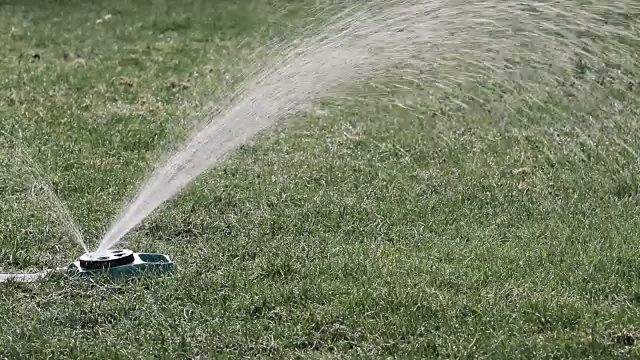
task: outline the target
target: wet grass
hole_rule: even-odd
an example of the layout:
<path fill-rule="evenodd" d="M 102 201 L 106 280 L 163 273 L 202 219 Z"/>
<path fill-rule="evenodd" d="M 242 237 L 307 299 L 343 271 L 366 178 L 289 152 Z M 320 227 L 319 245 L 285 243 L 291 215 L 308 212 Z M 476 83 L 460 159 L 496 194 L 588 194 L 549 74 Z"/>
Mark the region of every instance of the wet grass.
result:
<path fill-rule="evenodd" d="M 640 69 L 636 59 L 620 68 L 577 60 L 574 77 L 608 78 L 586 95 L 570 87 L 552 89 L 545 104 L 522 104 L 512 97 L 465 108 L 450 101 L 451 94 L 425 86 L 408 90 L 393 86 L 366 97 L 325 101 L 314 111 L 243 146 L 233 158 L 213 170 L 132 233 L 122 245 L 133 250 L 168 253 L 179 267 L 173 276 L 119 281 L 80 281 L 57 275 L 33 284 L 5 283 L 0 285 L 0 355 L 10 358 L 179 358 L 248 357 L 313 358 L 413 356 L 424 358 L 638 358 L 640 287 L 638 122 Z M 248 56 L 268 40 L 293 34 L 315 2 L 255 1 L 182 2 L 0 1 L 0 113 L 3 147 L 0 216 L 0 270 L 6 272 L 63 266 L 82 252 L 43 201 L 37 178 L 14 155 L 19 149 L 33 156 L 79 223 L 91 248 L 161 153 L 186 136 L 203 100 L 223 96 L 240 78 Z M 506 110 L 516 104 L 525 106 L 520 113 Z"/>

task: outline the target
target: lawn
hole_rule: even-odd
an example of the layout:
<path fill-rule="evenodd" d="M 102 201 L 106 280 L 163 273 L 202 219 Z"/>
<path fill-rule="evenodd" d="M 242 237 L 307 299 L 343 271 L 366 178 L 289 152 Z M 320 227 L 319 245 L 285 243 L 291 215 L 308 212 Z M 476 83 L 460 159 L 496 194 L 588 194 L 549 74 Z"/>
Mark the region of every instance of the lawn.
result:
<path fill-rule="evenodd" d="M 550 90 L 544 104 L 484 93 L 473 87 L 445 91 L 428 85 L 393 86 L 393 82 L 360 88 L 364 95 L 322 100 L 317 106 L 247 143 L 148 219 L 119 245 L 133 250 L 168 254 L 177 265 L 175 274 L 120 281 L 99 278 L 90 282 L 57 275 L 36 283 L 0 283 L 0 357 L 45 359 L 272 357 L 283 358 L 541 358 L 640 358 L 640 159 L 640 57 L 631 55 L 624 62 L 579 60 L 564 85 Z M 0 210 L 0 272 L 36 271 L 65 265 L 83 253 L 45 198 L 40 177 L 15 154 L 29 154 L 68 208 L 92 250 L 122 207 L 162 156 L 186 138 L 210 101 L 223 100 L 250 67 L 260 63 L 269 41 L 285 41 L 310 23 L 318 8 L 347 4 L 325 0 L 161 1 L 0 0 Z M 484 100 L 483 106 L 463 106 L 450 100 L 463 92 Z M 628 28 L 638 36 L 640 22 L 629 13 Z"/>

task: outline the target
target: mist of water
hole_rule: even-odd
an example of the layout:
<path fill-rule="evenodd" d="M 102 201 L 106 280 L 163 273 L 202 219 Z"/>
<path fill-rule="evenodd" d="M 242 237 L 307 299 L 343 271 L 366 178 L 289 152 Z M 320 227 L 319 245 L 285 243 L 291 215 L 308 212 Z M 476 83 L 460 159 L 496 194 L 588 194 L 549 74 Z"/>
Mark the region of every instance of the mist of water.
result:
<path fill-rule="evenodd" d="M 396 1 L 391 0 L 378 5 L 351 9 L 321 28 L 315 35 L 293 42 L 263 68 L 248 79 L 235 93 L 229 107 L 204 121 L 208 124 L 184 144 L 182 148 L 157 167 L 130 203 L 124 207 L 100 243 L 98 250 L 108 250 L 164 203 L 176 195 L 201 174 L 222 160 L 232 151 L 256 134 L 291 114 L 305 109 L 322 97 L 338 94 L 354 81 L 366 77 L 384 76 L 386 70 L 394 66 L 421 66 L 438 75 L 438 68 L 450 73 L 434 76 L 433 85 L 454 87 L 458 83 L 473 80 L 478 73 L 490 77 L 497 82 L 503 81 L 506 88 L 514 81 L 521 81 L 520 86 L 529 90 L 532 96 L 555 84 L 554 75 L 516 79 L 513 66 L 505 67 L 505 61 L 550 64 L 559 69 L 569 69 L 575 65 L 569 55 L 575 52 L 587 57 L 595 57 L 600 49 L 596 39 L 609 35 L 636 36 L 630 32 L 603 19 L 599 13 L 621 14 L 639 6 L 632 1 L 622 0 L 607 4 L 566 0 L 542 3 L 508 0 L 481 0 L 477 1 L 449 0 Z"/>
<path fill-rule="evenodd" d="M 54 213 L 56 217 L 70 233 L 76 242 L 81 246 L 86 254 L 88 250 L 81 231 L 68 209 L 52 188 L 50 181 L 44 175 L 44 173 L 40 166 L 25 152 L 20 151 L 16 155 L 23 163 L 27 164 L 29 168 L 34 174 L 36 178 L 36 183 L 32 189 L 32 193 L 36 193 L 36 188 L 40 188 L 44 193 L 46 202 Z"/>

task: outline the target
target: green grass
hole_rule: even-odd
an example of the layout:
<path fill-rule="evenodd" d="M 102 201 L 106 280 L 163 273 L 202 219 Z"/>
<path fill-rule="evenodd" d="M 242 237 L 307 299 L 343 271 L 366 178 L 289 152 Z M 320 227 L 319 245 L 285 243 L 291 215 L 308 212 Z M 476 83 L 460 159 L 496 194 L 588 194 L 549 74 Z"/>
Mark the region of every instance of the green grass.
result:
<path fill-rule="evenodd" d="M 38 283 L 0 283 L 0 358 L 213 358 L 219 356 L 308 358 L 415 356 L 423 358 L 640 358 L 640 271 L 639 168 L 640 62 L 637 56 L 623 68 L 578 62 L 573 77 L 597 77 L 607 71 L 608 80 L 588 94 L 566 86 L 550 90 L 549 101 L 539 106 L 509 97 L 465 109 L 447 101 L 453 95 L 427 87 L 407 91 L 391 88 L 382 95 L 323 101 L 320 112 L 299 115 L 289 126 L 279 128 L 240 148 L 236 155 L 200 179 L 128 237 L 122 245 L 135 250 L 170 254 L 178 268 L 172 276 L 121 281 L 81 281 L 57 275 Z M 142 178 L 165 151 L 186 137 L 203 101 L 220 98 L 239 81 L 250 54 L 271 39 L 284 39 L 306 23 L 315 1 L 136 1 L 0 1 L 0 113 L 3 147 L 0 217 L 0 271 L 7 272 L 64 266 L 82 252 L 42 201 L 29 170 L 12 155 L 19 148 L 31 153 L 81 226 L 92 248 Z M 514 114 L 506 109 L 519 104 L 528 109 Z"/>

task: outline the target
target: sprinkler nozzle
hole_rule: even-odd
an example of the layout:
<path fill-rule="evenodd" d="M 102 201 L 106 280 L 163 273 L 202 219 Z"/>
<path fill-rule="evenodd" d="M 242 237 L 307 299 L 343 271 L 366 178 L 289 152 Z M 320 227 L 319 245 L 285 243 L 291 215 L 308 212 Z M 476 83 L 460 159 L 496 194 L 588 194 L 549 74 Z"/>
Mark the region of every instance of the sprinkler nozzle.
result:
<path fill-rule="evenodd" d="M 93 270 L 102 269 L 130 264 L 135 261 L 134 252 L 130 250 L 122 249 L 124 250 L 110 250 L 87 253 L 83 254 L 79 259 L 80 268 L 87 270 Z"/>

